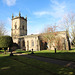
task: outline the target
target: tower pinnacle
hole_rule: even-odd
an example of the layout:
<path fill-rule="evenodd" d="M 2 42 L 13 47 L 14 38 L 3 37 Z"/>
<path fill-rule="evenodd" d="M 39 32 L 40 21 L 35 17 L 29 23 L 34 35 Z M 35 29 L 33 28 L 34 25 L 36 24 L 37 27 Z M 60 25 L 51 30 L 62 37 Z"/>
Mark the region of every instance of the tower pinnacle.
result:
<path fill-rule="evenodd" d="M 19 17 L 21 17 L 21 13 L 19 11 Z"/>
<path fill-rule="evenodd" d="M 12 15 L 12 20 L 14 17 L 12 13 Z"/>
<path fill-rule="evenodd" d="M 27 14 L 26 16 L 26 21 L 27 19 Z"/>

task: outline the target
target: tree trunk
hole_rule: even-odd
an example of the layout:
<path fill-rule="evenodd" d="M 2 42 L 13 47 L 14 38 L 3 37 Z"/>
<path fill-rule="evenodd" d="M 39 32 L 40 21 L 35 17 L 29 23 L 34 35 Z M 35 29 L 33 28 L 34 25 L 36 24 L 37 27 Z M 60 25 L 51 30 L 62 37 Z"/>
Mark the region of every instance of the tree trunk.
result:
<path fill-rule="evenodd" d="M 4 50 L 4 54 L 6 54 L 6 50 Z"/>

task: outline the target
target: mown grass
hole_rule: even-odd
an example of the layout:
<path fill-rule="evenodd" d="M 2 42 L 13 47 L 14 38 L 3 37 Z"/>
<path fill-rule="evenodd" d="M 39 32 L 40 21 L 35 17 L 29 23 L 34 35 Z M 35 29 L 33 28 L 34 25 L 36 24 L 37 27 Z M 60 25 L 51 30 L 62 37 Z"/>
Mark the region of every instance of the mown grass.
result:
<path fill-rule="evenodd" d="M 0 50 L 0 52 L 3 52 L 5 50 Z"/>
<path fill-rule="evenodd" d="M 13 52 L 18 53 L 28 54 L 32 52 L 29 51 L 21 50 L 22 49 L 17 49 L 17 50 Z"/>
<path fill-rule="evenodd" d="M 56 59 L 67 60 L 71 61 L 75 61 L 75 49 L 71 50 L 68 51 L 66 50 L 59 51 L 61 50 L 57 50 L 56 52 L 56 54 L 54 50 L 45 50 L 34 52 L 35 54 L 34 55 L 45 57 Z"/>
<path fill-rule="evenodd" d="M 33 55 L 39 56 L 51 58 L 56 59 L 66 60 L 71 61 L 75 61 L 75 48 L 71 49 L 73 50 L 56 50 L 56 54 L 54 50 L 45 50 L 37 51 L 33 52 L 36 53 Z M 20 49 L 19 49 L 14 52 L 18 53 L 27 54 L 31 54 L 31 52 L 22 50 Z"/>
<path fill-rule="evenodd" d="M 9 75 L 25 75 L 23 74 L 28 75 L 75 75 L 75 70 L 70 68 L 65 67 L 53 64 L 44 62 L 38 60 L 27 58 L 23 56 L 14 56 L 10 57 L 7 53 L 6 55 L 8 56 L 2 56 L 4 55 L 0 56 L 0 75 L 6 75 L 4 74 Z"/>

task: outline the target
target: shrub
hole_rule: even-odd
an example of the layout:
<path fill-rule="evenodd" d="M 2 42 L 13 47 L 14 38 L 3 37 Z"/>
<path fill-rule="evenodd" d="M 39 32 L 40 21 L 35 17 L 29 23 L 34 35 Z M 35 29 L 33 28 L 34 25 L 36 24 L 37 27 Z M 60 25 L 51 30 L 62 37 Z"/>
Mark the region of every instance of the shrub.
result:
<path fill-rule="evenodd" d="M 20 49 L 19 45 L 15 43 L 13 43 L 11 49 L 13 51 L 17 50 L 15 49 Z"/>
<path fill-rule="evenodd" d="M 4 48 L 5 51 L 8 47 L 11 47 L 13 43 L 12 38 L 13 37 L 7 36 L 0 36 L 0 48 Z"/>

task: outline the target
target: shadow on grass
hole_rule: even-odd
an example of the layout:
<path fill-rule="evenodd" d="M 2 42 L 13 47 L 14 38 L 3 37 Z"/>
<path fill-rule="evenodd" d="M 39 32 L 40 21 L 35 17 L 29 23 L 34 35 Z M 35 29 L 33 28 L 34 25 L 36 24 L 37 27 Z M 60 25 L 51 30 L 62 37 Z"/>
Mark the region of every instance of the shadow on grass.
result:
<path fill-rule="evenodd" d="M 19 53 L 27 53 L 32 51 L 27 51 L 19 49 L 18 49 L 14 52 Z"/>
<path fill-rule="evenodd" d="M 35 52 L 34 56 L 35 55 L 38 56 L 51 58 L 56 59 L 58 59 L 70 61 L 74 61 L 75 63 L 75 52 L 59 52 L 55 53 L 47 52 Z"/>
<path fill-rule="evenodd" d="M 16 51 L 16 53 L 30 53 L 30 51 Z"/>
<path fill-rule="evenodd" d="M 48 73 L 47 75 L 51 75 L 49 74 L 53 75 L 75 75 L 74 72 L 75 74 L 75 71 L 73 69 L 69 69 L 65 67 L 62 67 L 61 65 L 61 67 L 57 65 L 47 63 L 43 62 L 42 62 L 38 60 L 31 59 L 20 56 L 12 56 L 14 57 L 7 56 L 3 56 L 5 57 L 0 57 L 0 74 L 5 75 L 6 74 L 11 75 L 9 74 L 13 75 L 14 74 L 19 75 L 23 73 L 24 74 L 28 74 L 30 71 L 30 74 L 29 75 L 33 74 L 40 75 L 41 72 L 38 71 L 42 71 L 43 72 L 44 70 L 44 73 Z M 41 75 L 43 75 L 42 73 Z M 43 74 L 45 75 L 47 74 Z"/>
<path fill-rule="evenodd" d="M 15 52 L 18 53 L 27 53 L 25 52 Z"/>

